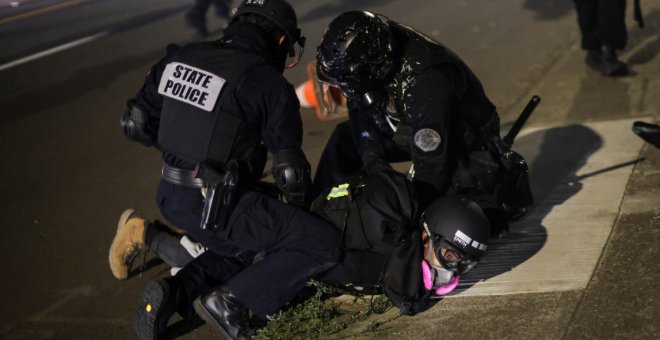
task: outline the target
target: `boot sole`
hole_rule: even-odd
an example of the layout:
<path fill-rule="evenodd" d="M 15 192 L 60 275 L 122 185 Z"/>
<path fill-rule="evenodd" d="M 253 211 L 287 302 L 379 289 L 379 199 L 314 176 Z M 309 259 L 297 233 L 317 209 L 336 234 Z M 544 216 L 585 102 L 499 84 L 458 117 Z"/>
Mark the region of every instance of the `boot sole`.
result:
<path fill-rule="evenodd" d="M 147 282 L 139 304 L 134 316 L 134 326 L 139 338 L 143 340 L 156 340 L 160 338 L 167 325 L 170 315 L 164 315 L 163 309 L 167 302 L 170 294 L 169 286 L 161 280 Z"/>
<path fill-rule="evenodd" d="M 199 316 L 204 320 L 206 324 L 210 325 L 220 332 L 224 339 L 229 340 L 234 340 L 234 338 L 229 335 L 226 331 L 220 324 L 208 311 L 201 301 L 201 298 L 196 298 L 193 303 L 193 307 Z"/>
<path fill-rule="evenodd" d="M 117 237 L 126 224 L 129 218 L 137 212 L 133 209 L 126 209 L 121 215 L 117 226 L 117 230 L 109 251 L 109 260 L 110 268 L 112 272 L 114 277 L 120 280 L 124 280 L 128 277 L 124 277 L 118 274 L 116 269 L 113 265 L 113 259 L 112 255 L 116 252 L 116 247 L 120 246 L 114 243 Z"/>

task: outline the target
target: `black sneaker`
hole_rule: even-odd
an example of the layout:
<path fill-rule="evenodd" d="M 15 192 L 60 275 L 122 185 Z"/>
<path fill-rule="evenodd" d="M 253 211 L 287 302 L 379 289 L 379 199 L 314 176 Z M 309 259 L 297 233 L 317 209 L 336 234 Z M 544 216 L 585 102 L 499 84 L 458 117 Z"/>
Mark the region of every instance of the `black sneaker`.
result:
<path fill-rule="evenodd" d="M 134 317 L 134 326 L 140 339 L 145 340 L 150 340 L 163 339 L 167 325 L 169 320 L 176 310 L 178 297 L 178 291 L 171 286 L 166 279 L 161 279 L 148 282 L 145 288 Z"/>

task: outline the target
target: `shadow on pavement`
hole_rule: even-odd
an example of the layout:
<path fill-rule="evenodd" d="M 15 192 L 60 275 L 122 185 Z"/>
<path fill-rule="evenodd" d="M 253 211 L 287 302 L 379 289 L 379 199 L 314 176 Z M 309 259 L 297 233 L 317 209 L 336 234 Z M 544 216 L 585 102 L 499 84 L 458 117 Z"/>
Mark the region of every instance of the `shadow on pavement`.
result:
<path fill-rule="evenodd" d="M 543 248 L 547 240 L 547 231 L 542 222 L 553 207 L 561 204 L 581 190 L 582 186 L 580 180 L 587 177 L 579 177 L 575 174 L 585 163 L 590 156 L 602 146 L 602 138 L 589 128 L 582 125 L 570 125 L 537 131 L 518 138 L 514 148 L 526 158 L 530 166 L 530 182 L 537 207 L 522 220 L 512 224 L 511 230 L 492 240 L 487 252 L 479 265 L 462 279 L 458 287 L 452 295 L 465 291 L 480 281 L 484 281 L 513 269 L 526 261 Z M 540 146 L 535 150 L 530 148 L 536 145 Z"/>
<path fill-rule="evenodd" d="M 654 59 L 660 50 L 660 34 L 657 28 L 657 23 L 660 22 L 660 11 L 653 10 L 648 13 L 644 13 L 644 18 L 647 23 L 647 27 L 643 28 L 638 28 L 637 26 L 629 31 L 628 50 L 637 49 L 628 59 L 628 63 L 631 65 L 637 65 L 646 63 Z"/>
<path fill-rule="evenodd" d="M 559 1 L 551 0 L 526 0 L 523 4 L 523 9 L 534 11 L 536 20 L 556 20 L 562 18 L 573 10 L 574 6 L 572 1 L 568 0 Z"/>
<path fill-rule="evenodd" d="M 33 84 L 34 87 L 26 90 L 16 89 L 14 93 L 0 98 L 0 106 L 14 108 L 11 112 L 3 112 L 0 118 L 0 125 L 28 115 L 41 113 L 50 108 L 71 101 L 96 90 L 103 90 L 106 85 L 114 80 L 121 74 L 137 68 L 143 68 L 150 63 L 154 63 L 166 53 L 164 48 L 157 51 L 152 51 L 140 56 L 121 57 L 107 62 L 91 66 L 80 70 L 59 81 L 45 84 Z M 18 78 L 24 77 L 20 72 L 13 72 L 8 78 L 11 83 L 11 76 Z M 130 96 L 140 88 L 136 88 L 127 92 Z M 121 103 L 117 108 L 121 110 Z M 143 72 L 147 71 L 146 67 Z"/>
<path fill-rule="evenodd" d="M 626 113 L 630 114 L 633 110 L 629 94 L 631 84 L 624 79 L 615 77 L 605 77 L 593 70 L 587 69 L 585 74 L 580 78 L 580 84 L 575 96 L 572 104 L 566 116 L 569 121 L 582 121 L 592 119 L 605 120 L 620 117 L 622 113 Z"/>

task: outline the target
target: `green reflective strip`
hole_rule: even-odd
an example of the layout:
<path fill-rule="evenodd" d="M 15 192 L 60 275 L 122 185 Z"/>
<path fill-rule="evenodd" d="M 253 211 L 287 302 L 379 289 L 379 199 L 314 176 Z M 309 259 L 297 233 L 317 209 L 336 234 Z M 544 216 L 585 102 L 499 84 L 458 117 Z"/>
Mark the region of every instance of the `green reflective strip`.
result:
<path fill-rule="evenodd" d="M 328 200 L 340 197 L 347 196 L 348 196 L 349 192 L 348 191 L 349 184 L 347 183 L 343 183 L 345 184 L 340 184 L 339 186 L 335 187 L 332 188 L 330 193 L 328 194 L 326 199 Z"/>

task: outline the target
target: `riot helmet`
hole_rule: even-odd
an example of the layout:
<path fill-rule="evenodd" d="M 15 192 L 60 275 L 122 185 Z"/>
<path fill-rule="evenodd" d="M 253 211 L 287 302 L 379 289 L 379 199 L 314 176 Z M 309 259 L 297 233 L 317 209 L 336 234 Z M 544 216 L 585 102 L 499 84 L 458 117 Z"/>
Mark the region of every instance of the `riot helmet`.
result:
<path fill-rule="evenodd" d="M 444 269 L 461 274 L 468 272 L 477 264 L 485 252 L 489 242 L 490 232 L 489 221 L 477 203 L 464 196 L 454 195 L 447 195 L 433 202 L 424 212 L 421 219 L 422 226 L 429 236 L 432 247 L 436 257 L 441 263 Z"/>
<path fill-rule="evenodd" d="M 297 25 L 297 17 L 294 9 L 286 0 L 245 0 L 238 8 L 232 19 L 232 22 L 242 15 L 251 14 L 259 15 L 265 17 L 277 26 L 284 33 L 287 52 L 289 59 L 285 62 L 285 67 L 289 68 L 295 66 L 300 60 L 302 56 L 306 39 L 302 34 L 300 29 Z"/>
<path fill-rule="evenodd" d="M 392 59 L 393 41 L 388 18 L 382 15 L 364 11 L 350 11 L 341 14 L 330 23 L 317 50 L 317 73 L 320 80 L 340 88 L 345 96 L 349 97 L 363 94 L 372 90 L 386 80 L 392 69 L 393 60 Z"/>

